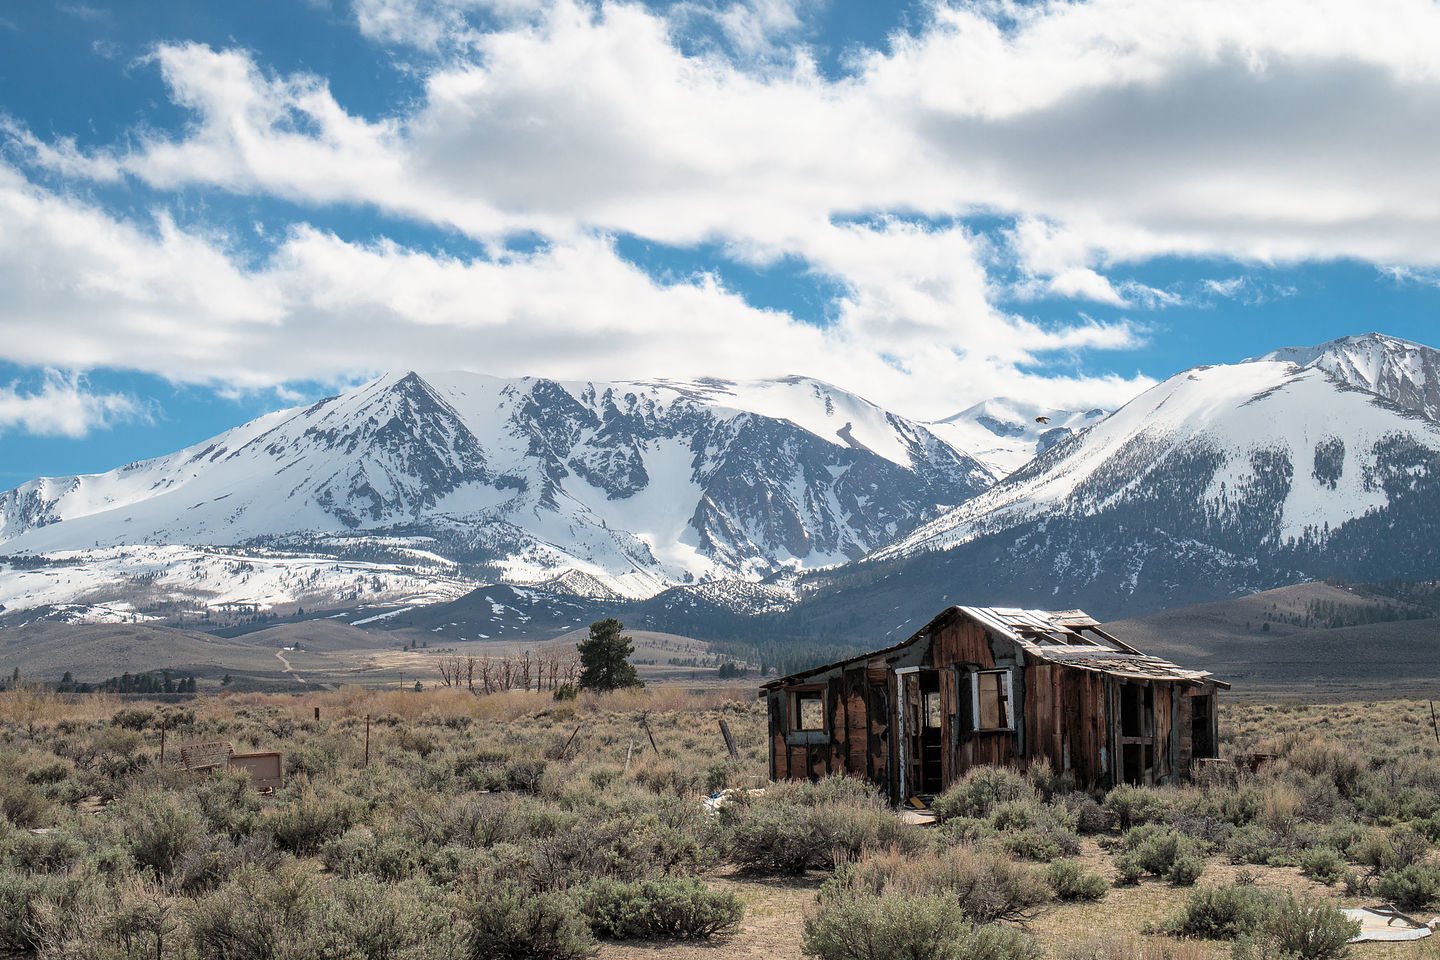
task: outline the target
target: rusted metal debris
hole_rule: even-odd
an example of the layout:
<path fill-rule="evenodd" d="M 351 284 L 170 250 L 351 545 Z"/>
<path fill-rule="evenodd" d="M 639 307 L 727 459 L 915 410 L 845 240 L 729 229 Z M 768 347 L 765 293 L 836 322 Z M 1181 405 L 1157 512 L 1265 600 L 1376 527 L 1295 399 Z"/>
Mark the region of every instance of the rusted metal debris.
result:
<path fill-rule="evenodd" d="M 263 793 L 272 792 L 283 787 L 283 764 L 281 752 L 276 751 L 268 751 L 233 755 L 229 758 L 228 767 L 231 771 L 247 773 L 256 789 Z"/>
<path fill-rule="evenodd" d="M 181 745 L 181 761 L 188 772 L 211 772 L 222 769 L 246 773 L 257 790 L 263 793 L 273 791 L 283 786 L 283 758 L 279 751 L 267 751 L 239 754 L 234 753 L 233 746 L 229 741 L 214 741 Z"/>

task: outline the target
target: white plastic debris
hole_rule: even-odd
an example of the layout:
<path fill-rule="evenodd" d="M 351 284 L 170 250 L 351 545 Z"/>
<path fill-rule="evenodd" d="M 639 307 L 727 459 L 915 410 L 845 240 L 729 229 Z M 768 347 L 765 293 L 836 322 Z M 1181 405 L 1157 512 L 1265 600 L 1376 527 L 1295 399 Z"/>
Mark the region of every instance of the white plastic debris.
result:
<path fill-rule="evenodd" d="M 1349 918 L 1361 921 L 1361 932 L 1349 942 L 1382 941 L 1404 941 L 1424 939 L 1432 935 L 1436 926 L 1440 924 L 1440 918 L 1424 923 L 1402 914 L 1394 906 L 1384 905 L 1374 907 L 1350 908 L 1343 911 Z"/>
<path fill-rule="evenodd" d="M 761 795 L 766 791 L 762 788 L 743 790 L 728 788 L 702 798 L 702 803 L 707 813 L 713 815 L 730 802 L 732 797 L 743 794 L 753 796 Z"/>

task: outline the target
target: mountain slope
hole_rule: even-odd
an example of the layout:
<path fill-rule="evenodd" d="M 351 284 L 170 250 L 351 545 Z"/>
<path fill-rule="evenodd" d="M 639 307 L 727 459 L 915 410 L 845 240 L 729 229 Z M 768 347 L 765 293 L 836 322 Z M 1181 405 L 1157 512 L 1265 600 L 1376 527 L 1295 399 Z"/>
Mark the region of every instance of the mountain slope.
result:
<path fill-rule="evenodd" d="M 453 373 L 426 375 L 390 375 L 310 406 L 271 414 L 175 454 L 92 476 L 39 479 L 0 496 L 0 553 L 39 554 L 135 545 L 261 545 L 330 553 L 360 539 L 388 538 L 463 564 L 486 566 L 513 582 L 540 582 L 571 571 L 603 593 L 645 597 L 671 584 L 716 577 L 756 578 L 781 569 L 813 567 L 857 558 L 991 484 L 986 468 L 925 427 L 815 380 L 577 383 Z"/>
<path fill-rule="evenodd" d="M 947 547 L 1041 518 L 1094 516 L 1132 509 L 1160 527 L 1271 545 L 1318 534 L 1389 505 L 1406 474 L 1415 479 L 1427 475 L 1426 462 L 1440 446 L 1440 424 L 1394 405 L 1326 368 L 1326 354 L 1301 366 L 1286 360 L 1262 358 L 1234 365 L 1194 368 L 1155 386 L 1084 434 L 1064 442 L 991 490 L 876 553 L 877 558 Z M 1397 353 L 1411 347 L 1400 340 Z"/>
<path fill-rule="evenodd" d="M 1288 362 L 1325 371 L 1334 382 L 1382 396 L 1400 408 L 1440 421 L 1440 352 L 1420 344 L 1372 332 L 1367 334 L 1343 338 L 1313 347 L 1292 347 L 1276 350 L 1258 359 Z"/>
<path fill-rule="evenodd" d="M 999 477 L 1009 475 L 1074 433 L 1084 430 L 1104 417 L 1108 412 L 1097 408 L 1072 411 L 1057 411 L 1026 400 L 1011 398 L 995 398 L 974 405 L 950 417 L 927 424 L 930 430 L 973 456 Z"/>
<path fill-rule="evenodd" d="M 1231 365 L 1194 368 L 1159 384 L 1085 432 L 1067 439 L 988 491 L 871 555 L 870 562 L 921 560 L 905 568 L 923 580 L 924 556 L 948 550 L 947 564 L 984 580 L 1028 586 L 1004 588 L 1033 602 L 1061 596 L 1104 617 L 1251 592 L 1301 580 L 1334 575 L 1355 579 L 1433 576 L 1440 563 L 1440 424 L 1425 415 L 1427 390 L 1440 353 L 1408 342 L 1370 335 Z M 1365 364 L 1356 364 L 1357 344 L 1364 347 Z"/>

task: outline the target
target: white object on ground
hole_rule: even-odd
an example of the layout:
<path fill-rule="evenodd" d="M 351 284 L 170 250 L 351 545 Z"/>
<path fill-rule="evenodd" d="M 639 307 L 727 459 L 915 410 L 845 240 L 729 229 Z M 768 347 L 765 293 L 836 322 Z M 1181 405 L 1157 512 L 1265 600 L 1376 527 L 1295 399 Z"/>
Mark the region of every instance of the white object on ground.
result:
<path fill-rule="evenodd" d="M 1423 939 L 1432 935 L 1431 926 L 1419 923 L 1395 912 L 1393 907 L 1345 908 L 1346 917 L 1361 921 L 1361 932 L 1349 942 L 1380 941 L 1402 941 Z"/>

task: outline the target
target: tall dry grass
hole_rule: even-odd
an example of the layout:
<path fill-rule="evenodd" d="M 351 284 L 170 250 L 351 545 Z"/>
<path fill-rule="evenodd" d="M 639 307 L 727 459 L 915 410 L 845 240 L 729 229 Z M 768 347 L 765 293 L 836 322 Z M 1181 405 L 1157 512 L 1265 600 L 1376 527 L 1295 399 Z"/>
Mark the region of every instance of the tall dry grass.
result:
<path fill-rule="evenodd" d="M 1094 938 L 1079 938 L 1065 942 L 1056 952 L 1057 960 L 1213 960 L 1213 949 L 1201 941 L 1106 933 Z"/>
<path fill-rule="evenodd" d="M 20 684 L 0 692 L 0 722 L 24 730 L 65 720 L 84 722 L 107 720 L 123 706 L 120 697 L 107 694 L 60 694 L 42 687 L 26 684 Z"/>

